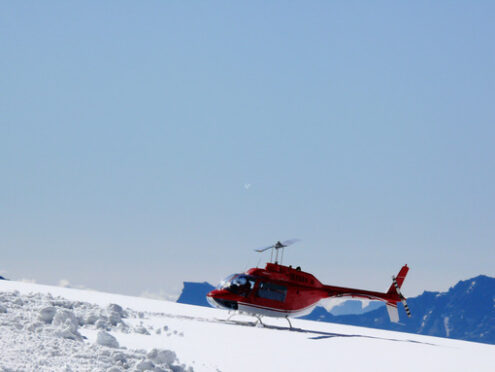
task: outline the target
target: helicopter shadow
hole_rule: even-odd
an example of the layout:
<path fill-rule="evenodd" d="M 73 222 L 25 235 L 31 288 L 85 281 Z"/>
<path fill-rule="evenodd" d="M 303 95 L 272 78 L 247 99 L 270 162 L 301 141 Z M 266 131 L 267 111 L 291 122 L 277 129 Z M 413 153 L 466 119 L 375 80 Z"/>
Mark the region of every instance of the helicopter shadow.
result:
<path fill-rule="evenodd" d="M 437 346 L 436 344 L 407 339 L 399 339 L 384 337 L 373 336 L 358 334 L 346 334 L 320 331 L 316 330 L 293 327 L 286 327 L 282 326 L 270 325 L 263 323 L 262 328 L 284 331 L 303 333 L 309 335 L 308 339 L 315 340 L 320 340 L 336 338 L 357 338 L 372 339 L 399 342 L 415 343 L 424 345 Z M 256 326 L 256 322 L 250 322 L 234 321 L 230 320 L 230 321 L 224 323 L 231 324 L 249 326 Z"/>
<path fill-rule="evenodd" d="M 440 346 L 437 344 L 407 339 L 399 339 L 384 337 L 373 336 L 358 334 L 347 334 L 331 332 L 327 332 L 309 329 L 305 329 L 296 327 L 287 327 L 274 325 L 270 325 L 265 323 L 260 324 L 256 321 L 242 321 L 230 319 L 208 318 L 190 316 L 162 313 L 152 313 L 153 315 L 158 316 L 183 319 L 206 322 L 219 323 L 230 325 L 234 325 L 250 327 L 257 327 L 283 331 L 295 332 L 307 334 L 309 335 L 308 339 L 315 340 L 322 340 L 336 338 L 355 338 L 372 339 L 399 342 L 403 342 L 434 346 Z"/>
<path fill-rule="evenodd" d="M 366 335 L 358 334 L 346 334 L 327 332 L 300 328 L 278 327 L 280 328 L 284 328 L 291 331 L 309 334 L 314 336 L 308 338 L 314 340 L 319 340 L 335 338 L 358 338 L 373 339 L 400 342 L 414 343 L 433 346 L 437 346 L 436 344 L 407 339 L 399 339 L 384 337 Z"/>

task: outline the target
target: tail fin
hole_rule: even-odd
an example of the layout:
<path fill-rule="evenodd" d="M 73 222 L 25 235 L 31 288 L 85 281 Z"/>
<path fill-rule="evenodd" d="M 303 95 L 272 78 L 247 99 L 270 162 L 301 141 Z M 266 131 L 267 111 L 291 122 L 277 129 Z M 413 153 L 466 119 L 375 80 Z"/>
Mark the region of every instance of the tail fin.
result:
<path fill-rule="evenodd" d="M 387 294 L 393 298 L 388 300 L 386 304 L 389 317 L 391 322 L 398 322 L 399 320 L 398 312 L 397 307 L 397 302 L 401 301 L 408 317 L 411 317 L 411 313 L 408 306 L 405 298 L 402 294 L 400 290 L 401 287 L 409 270 L 409 266 L 404 265 L 401 269 L 396 277 L 392 277 L 393 282 L 388 291 Z M 398 300 L 396 300 L 392 297 L 398 298 Z"/>
<path fill-rule="evenodd" d="M 395 279 L 399 288 L 400 289 L 402 285 L 409 270 L 409 268 L 407 265 L 407 264 L 402 267 L 397 276 Z M 393 283 L 388 290 L 387 294 L 393 294 L 397 293 L 397 289 L 395 288 L 395 284 Z"/>

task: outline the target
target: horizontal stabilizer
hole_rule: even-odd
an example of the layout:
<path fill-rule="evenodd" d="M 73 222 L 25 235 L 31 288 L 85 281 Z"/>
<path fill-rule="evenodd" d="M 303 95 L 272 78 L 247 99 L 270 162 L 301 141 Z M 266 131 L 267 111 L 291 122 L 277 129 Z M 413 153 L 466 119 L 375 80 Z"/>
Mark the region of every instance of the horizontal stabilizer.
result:
<path fill-rule="evenodd" d="M 391 322 L 396 323 L 400 322 L 399 321 L 399 317 L 398 312 L 397 305 L 396 303 L 388 302 L 386 304 L 387 311 Z"/>

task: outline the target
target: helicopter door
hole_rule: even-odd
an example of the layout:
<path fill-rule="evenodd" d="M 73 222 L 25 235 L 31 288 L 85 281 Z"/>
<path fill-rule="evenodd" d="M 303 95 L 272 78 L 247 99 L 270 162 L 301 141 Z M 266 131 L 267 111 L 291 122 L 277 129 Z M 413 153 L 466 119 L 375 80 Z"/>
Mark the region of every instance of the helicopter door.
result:
<path fill-rule="evenodd" d="M 258 289 L 257 295 L 261 298 L 263 298 L 277 301 L 284 302 L 286 297 L 287 291 L 287 287 L 277 284 L 266 282 L 260 282 Z"/>

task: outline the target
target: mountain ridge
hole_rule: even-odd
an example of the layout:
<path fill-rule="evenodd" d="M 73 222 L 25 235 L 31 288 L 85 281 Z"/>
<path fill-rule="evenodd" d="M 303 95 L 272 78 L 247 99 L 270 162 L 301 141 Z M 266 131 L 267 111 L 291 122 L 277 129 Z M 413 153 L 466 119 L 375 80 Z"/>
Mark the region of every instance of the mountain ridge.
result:
<path fill-rule="evenodd" d="M 390 323 L 385 308 L 381 308 L 359 316 L 353 315 L 332 316 L 331 314 L 324 316 L 320 310 L 318 319 L 313 318 L 311 313 L 305 318 L 320 321 L 328 321 L 343 324 L 390 330 L 479 342 L 495 344 L 495 278 L 484 275 L 480 275 L 473 278 L 460 281 L 446 292 L 425 291 L 420 295 L 407 300 L 413 316 L 408 318 L 402 306 L 399 305 L 399 324 Z"/>

